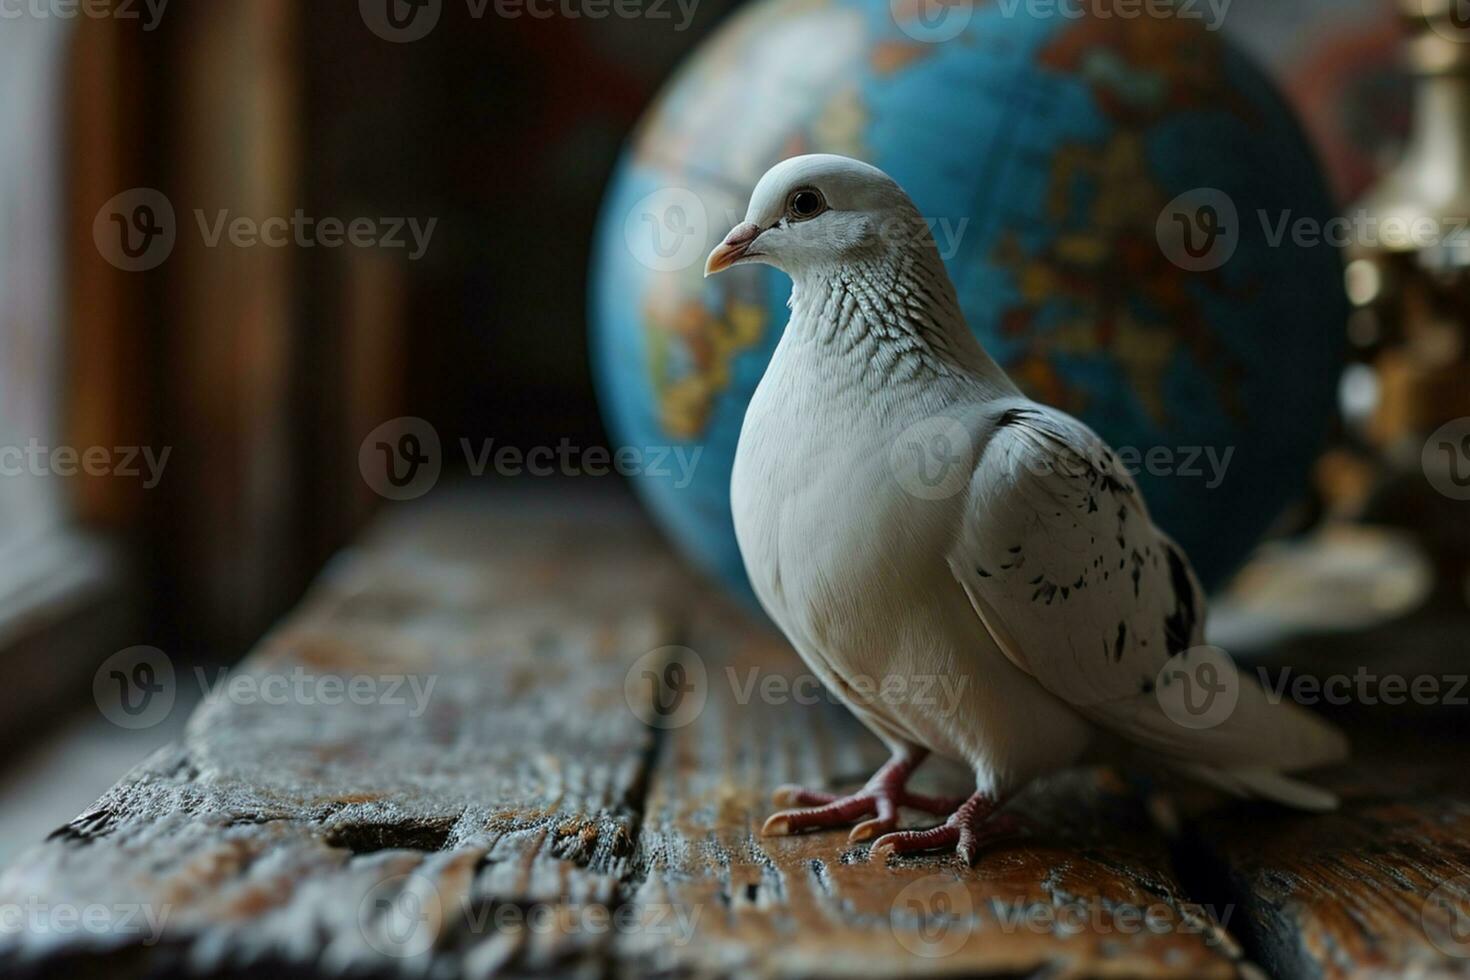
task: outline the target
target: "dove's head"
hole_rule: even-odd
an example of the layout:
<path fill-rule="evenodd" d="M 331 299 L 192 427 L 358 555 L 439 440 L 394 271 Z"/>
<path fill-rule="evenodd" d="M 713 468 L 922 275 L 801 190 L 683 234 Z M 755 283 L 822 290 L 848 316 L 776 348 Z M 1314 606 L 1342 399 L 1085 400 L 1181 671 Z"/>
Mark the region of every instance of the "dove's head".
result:
<path fill-rule="evenodd" d="M 928 241 L 927 229 L 913 204 L 898 184 L 876 167 L 838 155 L 816 154 L 790 158 L 774 166 L 763 176 L 752 193 L 746 216 L 708 256 L 705 273 L 710 276 L 733 266 L 755 262 L 771 265 L 794 277 L 813 269 L 829 269 Z"/>

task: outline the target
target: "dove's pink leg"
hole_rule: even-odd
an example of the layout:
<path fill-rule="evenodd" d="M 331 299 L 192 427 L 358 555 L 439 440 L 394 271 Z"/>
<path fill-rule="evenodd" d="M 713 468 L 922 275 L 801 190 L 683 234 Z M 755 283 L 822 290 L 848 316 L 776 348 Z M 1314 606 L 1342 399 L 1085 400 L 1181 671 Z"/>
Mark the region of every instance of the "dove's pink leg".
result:
<path fill-rule="evenodd" d="M 864 841 L 897 827 L 898 807 L 905 806 L 938 815 L 952 812 L 961 801 L 957 799 L 939 798 L 913 793 L 905 789 L 906 782 L 928 753 L 921 749 L 893 756 L 858 793 L 843 797 L 788 785 L 779 788 L 774 795 L 774 804 L 779 807 L 797 806 L 803 808 L 783 810 L 769 817 L 762 828 L 762 836 L 775 836 L 848 825 L 871 814 L 871 818 L 858 823 L 848 836 L 851 841 Z"/>
<path fill-rule="evenodd" d="M 1007 815 L 995 816 L 1001 804 L 992 797 L 976 793 L 951 814 L 944 824 L 925 830 L 888 833 L 874 842 L 869 855 L 870 862 L 885 862 L 888 855 L 953 848 L 967 866 L 972 865 L 981 847 L 989 841 L 1014 831 L 1020 823 Z"/>

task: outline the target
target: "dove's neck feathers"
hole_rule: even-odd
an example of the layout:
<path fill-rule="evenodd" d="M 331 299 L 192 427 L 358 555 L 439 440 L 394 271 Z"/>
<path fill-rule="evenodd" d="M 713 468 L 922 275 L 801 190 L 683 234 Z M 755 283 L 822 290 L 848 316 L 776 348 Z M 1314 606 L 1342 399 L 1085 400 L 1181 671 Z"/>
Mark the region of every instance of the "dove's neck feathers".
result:
<path fill-rule="evenodd" d="M 922 384 L 945 378 L 974 385 L 983 397 L 1014 397 L 1020 393 L 1005 371 L 986 353 L 967 326 L 950 279 L 935 249 L 931 246 L 874 254 L 829 265 L 812 265 L 792 270 L 791 318 L 786 332 L 795 343 L 823 348 L 832 357 L 850 362 L 875 384 L 888 388 L 908 382 Z"/>

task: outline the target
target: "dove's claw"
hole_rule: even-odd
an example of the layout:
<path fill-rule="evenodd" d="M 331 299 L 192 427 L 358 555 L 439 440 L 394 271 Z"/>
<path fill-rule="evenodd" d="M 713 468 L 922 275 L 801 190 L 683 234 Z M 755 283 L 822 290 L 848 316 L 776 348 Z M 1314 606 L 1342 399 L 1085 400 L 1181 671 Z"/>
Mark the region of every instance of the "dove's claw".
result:
<path fill-rule="evenodd" d="M 848 838 L 850 843 L 859 843 L 873 838 L 893 830 L 897 823 L 896 818 L 891 816 L 886 819 L 875 817 L 858 824 L 851 830 Z"/>
<path fill-rule="evenodd" d="M 960 828 L 947 823 L 937 827 L 916 831 L 903 831 L 886 834 L 875 842 L 870 850 L 869 861 L 875 863 L 885 863 L 889 854 L 899 854 L 953 847 L 961 843 L 962 837 Z"/>
<path fill-rule="evenodd" d="M 953 848 L 965 865 L 973 865 L 981 847 L 990 841 L 1013 831 L 1019 826 L 1019 821 L 1011 815 L 994 815 L 999 805 L 993 798 L 977 794 L 961 804 L 942 825 L 925 830 L 887 833 L 875 841 L 869 853 L 869 862 L 885 863 L 889 855 Z"/>
<path fill-rule="evenodd" d="M 785 785 L 778 788 L 773 794 L 773 804 L 779 808 L 805 807 L 826 805 L 837 800 L 836 794 L 815 791 L 793 785 Z"/>
<path fill-rule="evenodd" d="M 875 798 L 865 792 L 817 807 L 783 811 L 773 815 L 767 819 L 762 829 L 762 836 L 779 836 L 814 829 L 822 829 L 849 824 L 874 809 L 876 805 Z"/>
<path fill-rule="evenodd" d="M 811 830 L 846 826 L 866 816 L 872 817 L 860 823 L 851 831 L 850 840 L 856 842 L 867 840 L 895 829 L 898 823 L 898 807 L 905 806 L 939 815 L 953 813 L 964 801 L 941 798 L 911 793 L 905 789 L 906 781 L 925 756 L 918 750 L 896 756 L 881 768 L 859 793 L 844 797 L 789 785 L 778 788 L 772 796 L 776 806 L 784 809 L 768 818 L 762 828 L 762 836 L 777 836 Z"/>

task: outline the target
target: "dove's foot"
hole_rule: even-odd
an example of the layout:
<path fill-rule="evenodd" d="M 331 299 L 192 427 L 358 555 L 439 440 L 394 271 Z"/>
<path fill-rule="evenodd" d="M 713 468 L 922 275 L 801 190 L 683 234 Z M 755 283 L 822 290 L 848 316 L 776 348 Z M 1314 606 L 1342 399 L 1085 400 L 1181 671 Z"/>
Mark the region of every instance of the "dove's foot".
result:
<path fill-rule="evenodd" d="M 898 807 L 908 807 L 939 815 L 953 812 L 961 800 L 935 797 L 910 792 L 904 787 L 908 779 L 924 757 L 922 752 L 896 756 L 883 766 L 858 793 L 843 797 L 793 786 L 780 787 L 773 796 L 777 807 L 798 807 L 777 812 L 766 820 L 761 832 L 763 836 L 779 836 L 807 831 L 851 825 L 863 817 L 870 817 L 853 827 L 848 839 L 854 842 L 867 840 L 895 829 L 898 823 Z"/>
<path fill-rule="evenodd" d="M 870 851 L 869 861 L 883 864 L 889 855 L 953 848 L 966 866 L 972 866 L 980 850 L 987 843 L 1016 831 L 1021 823 L 1010 815 L 996 815 L 1000 802 L 978 793 L 968 799 L 939 826 L 925 830 L 895 832 L 886 834 L 875 841 Z"/>

